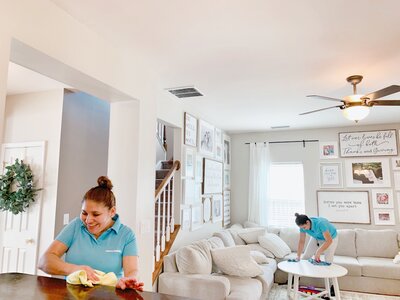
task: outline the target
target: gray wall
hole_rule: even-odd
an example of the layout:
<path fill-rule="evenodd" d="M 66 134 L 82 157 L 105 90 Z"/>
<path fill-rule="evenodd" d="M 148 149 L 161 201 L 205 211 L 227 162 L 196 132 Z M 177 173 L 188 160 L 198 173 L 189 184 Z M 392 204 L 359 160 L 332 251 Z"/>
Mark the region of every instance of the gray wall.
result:
<path fill-rule="evenodd" d="M 110 105 L 106 102 L 82 92 L 74 92 L 76 93 L 65 92 L 62 117 L 61 144 L 59 166 L 59 174 L 57 200 L 56 217 L 55 235 L 57 235 L 63 227 L 63 214 L 70 213 L 70 220 L 80 215 L 82 197 L 87 190 L 97 184 L 97 178 L 101 175 L 107 175 L 109 131 L 110 111 Z"/>
<path fill-rule="evenodd" d="M 383 124 L 385 125 L 362 126 L 358 125 L 349 127 L 319 129 L 284 131 L 277 131 L 261 133 L 231 134 L 232 143 L 231 195 L 231 217 L 232 223 L 242 222 L 247 219 L 248 207 L 248 196 L 249 156 L 249 146 L 244 143 L 249 142 L 292 140 L 317 139 L 322 142 L 325 141 L 338 141 L 338 132 L 371 130 L 386 129 L 400 129 L 400 124 Z M 345 176 L 345 159 L 320 160 L 319 155 L 319 147 L 318 143 L 307 143 L 304 149 L 302 143 L 296 144 L 270 144 L 271 162 L 303 162 L 305 179 L 305 203 L 306 213 L 310 215 L 317 215 L 317 205 L 316 192 L 319 188 L 319 162 L 341 161 L 343 169 L 343 176 Z M 372 225 L 348 224 L 337 224 L 337 228 L 377 228 L 382 229 L 386 227 L 400 229 L 398 200 L 396 198 L 396 191 L 394 190 L 393 173 L 391 170 L 391 181 L 395 205 L 394 209 L 396 218 L 396 226 L 375 226 L 373 218 L 373 210 L 370 204 L 371 219 Z M 343 189 L 347 190 L 345 181 Z M 367 190 L 371 191 L 371 187 Z"/>

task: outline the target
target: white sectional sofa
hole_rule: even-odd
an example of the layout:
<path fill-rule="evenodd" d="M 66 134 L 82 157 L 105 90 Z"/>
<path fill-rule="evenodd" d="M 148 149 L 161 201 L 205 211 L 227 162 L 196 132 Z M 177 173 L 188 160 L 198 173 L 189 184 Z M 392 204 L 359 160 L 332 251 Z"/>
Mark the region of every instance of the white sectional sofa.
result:
<path fill-rule="evenodd" d="M 164 258 L 164 271 L 159 278 L 159 292 L 163 293 L 200 299 L 268 299 L 268 294 L 274 282 L 281 284 L 287 283 L 287 274 L 277 269 L 277 262 L 291 258 L 295 258 L 300 231 L 296 228 L 281 228 L 267 227 L 267 232 L 277 234 L 287 245 L 287 255 L 280 255 L 281 258 L 275 257 L 276 250 L 266 249 L 256 242 L 247 243 L 249 248 L 260 251 L 267 256 L 268 264 L 260 265 L 264 274 L 252 278 L 226 275 L 216 272 L 215 268 L 208 274 L 191 274 L 180 272 L 177 262 L 176 252 L 170 254 Z M 333 262 L 348 269 L 348 274 L 338 280 L 341 290 L 345 290 L 392 295 L 400 295 L 400 264 L 394 264 L 393 259 L 399 252 L 399 235 L 396 231 L 388 230 L 342 229 L 338 231 L 339 241 Z M 236 224 L 229 229 L 214 233 L 214 237 L 207 240 L 211 249 L 247 244 L 238 234 L 243 228 L 240 224 Z M 301 284 L 320 286 L 324 286 L 323 282 L 305 277 L 300 279 Z M 253 227 L 257 225 L 246 222 L 245 227 Z"/>

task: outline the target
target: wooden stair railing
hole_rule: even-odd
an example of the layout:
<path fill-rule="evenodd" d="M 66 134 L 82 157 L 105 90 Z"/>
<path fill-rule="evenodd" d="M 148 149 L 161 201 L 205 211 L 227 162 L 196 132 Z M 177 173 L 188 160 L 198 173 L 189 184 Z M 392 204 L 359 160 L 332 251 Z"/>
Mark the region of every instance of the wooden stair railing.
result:
<path fill-rule="evenodd" d="M 169 251 L 180 227 L 179 225 L 175 225 L 174 210 L 174 188 L 173 190 L 175 172 L 180 169 L 180 161 L 174 161 L 172 167 L 167 174 L 158 187 L 155 192 L 155 221 L 156 219 L 155 230 L 156 235 L 155 238 L 156 242 L 155 251 L 155 267 L 153 273 L 153 283 L 160 273 L 162 265 L 162 257 L 166 255 Z M 172 234 L 173 240 L 171 237 Z"/>

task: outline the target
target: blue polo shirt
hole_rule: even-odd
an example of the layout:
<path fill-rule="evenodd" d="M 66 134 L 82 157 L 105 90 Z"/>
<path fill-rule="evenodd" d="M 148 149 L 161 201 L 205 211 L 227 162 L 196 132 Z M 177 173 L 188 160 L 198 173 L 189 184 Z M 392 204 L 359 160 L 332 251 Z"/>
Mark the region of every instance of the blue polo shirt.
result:
<path fill-rule="evenodd" d="M 117 214 L 113 219 L 115 223 L 106 231 L 101 234 L 97 240 L 88 230 L 80 218 L 76 218 L 69 223 L 59 234 L 55 239 L 65 244 L 68 248 L 65 258 L 66 262 L 77 265 L 87 265 L 94 269 L 102 271 L 106 273 L 110 272 L 114 272 L 118 278 L 123 277 L 122 258 L 125 256 L 137 256 L 138 254 L 135 234 L 130 228 L 120 223 L 119 217 Z"/>
<path fill-rule="evenodd" d="M 310 218 L 311 222 L 311 226 L 310 230 L 307 230 L 300 228 L 300 232 L 303 232 L 308 234 L 318 240 L 325 240 L 324 236 L 323 235 L 324 232 L 329 231 L 330 234 L 333 239 L 337 236 L 337 231 L 335 227 L 326 219 L 321 217 L 312 217 Z"/>

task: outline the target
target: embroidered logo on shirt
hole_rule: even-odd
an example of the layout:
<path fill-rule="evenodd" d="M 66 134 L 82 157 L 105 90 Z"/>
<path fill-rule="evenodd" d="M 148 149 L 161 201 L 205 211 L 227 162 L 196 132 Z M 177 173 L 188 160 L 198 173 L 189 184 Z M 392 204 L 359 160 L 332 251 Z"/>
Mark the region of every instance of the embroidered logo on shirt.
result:
<path fill-rule="evenodd" d="M 122 251 L 117 249 L 115 250 L 105 250 L 105 252 L 112 253 L 122 253 Z"/>

